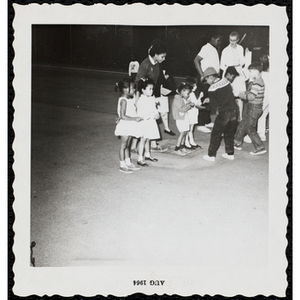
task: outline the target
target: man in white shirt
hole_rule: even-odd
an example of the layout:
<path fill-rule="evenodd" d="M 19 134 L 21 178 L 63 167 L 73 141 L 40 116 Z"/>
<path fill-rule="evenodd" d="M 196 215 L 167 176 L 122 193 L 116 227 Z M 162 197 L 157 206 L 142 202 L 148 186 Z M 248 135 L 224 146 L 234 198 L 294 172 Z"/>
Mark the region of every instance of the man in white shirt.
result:
<path fill-rule="evenodd" d="M 227 68 L 227 67 L 231 66 L 235 67 L 239 74 L 240 74 L 232 83 L 233 90 L 240 92 L 244 92 L 246 89 L 245 80 L 244 76 L 241 76 L 242 69 L 245 63 L 244 50 L 242 46 L 238 44 L 239 40 L 239 36 L 238 32 L 234 31 L 229 35 L 229 45 L 225 48 L 223 50 L 221 55 L 220 68 L 224 74 Z M 237 98 L 237 103 L 239 107 L 239 118 L 241 121 L 242 115 L 243 104 L 242 100 Z"/>
<path fill-rule="evenodd" d="M 242 68 L 245 63 L 244 52 L 244 50 L 242 46 L 238 44 L 239 40 L 239 36 L 238 32 L 234 31 L 229 35 L 229 44 L 227 47 L 223 49 L 221 56 L 220 68 L 221 68 L 224 73 L 228 66 L 234 66 L 240 74 Z"/>
<path fill-rule="evenodd" d="M 205 99 L 207 97 L 208 85 L 202 82 L 204 78 L 204 71 L 209 67 L 213 67 L 219 75 L 220 67 L 218 50 L 221 40 L 221 36 L 217 33 L 214 35 L 212 35 L 210 40 L 207 44 L 202 47 L 200 51 L 194 59 L 194 63 L 197 70 L 200 78 L 199 82 L 198 87 L 199 92 L 203 92 L 205 96 L 201 99 Z M 207 127 L 213 127 L 214 124 L 211 122 L 209 106 L 203 106 L 204 109 L 199 110 L 198 121 L 198 130 L 206 133 L 210 133 L 212 131 Z"/>
<path fill-rule="evenodd" d="M 220 66 L 219 59 L 219 55 L 217 50 L 219 45 L 221 41 L 221 36 L 219 35 L 215 35 L 217 36 L 212 37 L 210 41 L 205 45 L 202 47 L 200 51 L 195 58 L 194 61 L 195 66 L 198 72 L 201 77 L 201 81 L 203 80 L 203 76 L 204 72 L 208 67 L 213 67 L 219 74 Z"/>

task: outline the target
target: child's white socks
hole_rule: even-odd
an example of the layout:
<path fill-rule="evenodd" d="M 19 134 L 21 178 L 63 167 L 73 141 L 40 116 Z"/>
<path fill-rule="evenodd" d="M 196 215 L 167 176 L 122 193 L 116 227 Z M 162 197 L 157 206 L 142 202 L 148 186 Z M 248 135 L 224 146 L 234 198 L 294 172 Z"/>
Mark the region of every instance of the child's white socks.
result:
<path fill-rule="evenodd" d="M 131 159 L 130 158 L 126 158 L 125 161 L 126 166 L 127 165 L 131 165 Z"/>

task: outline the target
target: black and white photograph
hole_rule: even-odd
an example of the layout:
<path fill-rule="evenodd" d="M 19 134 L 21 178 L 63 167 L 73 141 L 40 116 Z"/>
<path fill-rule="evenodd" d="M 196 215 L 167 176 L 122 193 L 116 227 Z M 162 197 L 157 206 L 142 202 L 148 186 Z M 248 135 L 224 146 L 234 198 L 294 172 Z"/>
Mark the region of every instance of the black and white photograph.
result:
<path fill-rule="evenodd" d="M 71 296 L 77 294 L 85 296 L 104 295 L 127 296 L 136 293 L 152 294 L 205 295 L 284 296 L 287 288 L 286 228 L 288 221 L 285 211 L 287 206 L 287 107 L 289 99 L 287 93 L 287 18 L 285 7 L 258 5 L 250 7 L 242 5 L 145 5 L 140 3 L 122 6 L 96 4 L 91 7 L 80 5 L 14 5 L 15 14 L 14 27 L 14 123 L 15 178 L 14 185 L 15 241 L 13 249 L 16 258 L 13 268 L 15 275 L 14 294 L 24 296 L 34 294 Z"/>

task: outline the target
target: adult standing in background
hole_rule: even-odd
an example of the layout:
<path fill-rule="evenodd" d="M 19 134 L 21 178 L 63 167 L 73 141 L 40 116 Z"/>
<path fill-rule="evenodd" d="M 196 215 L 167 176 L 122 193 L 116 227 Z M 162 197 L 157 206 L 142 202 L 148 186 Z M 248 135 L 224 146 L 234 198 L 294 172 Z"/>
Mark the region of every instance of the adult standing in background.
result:
<path fill-rule="evenodd" d="M 247 91 L 246 90 L 245 78 L 242 74 L 242 69 L 245 63 L 244 50 L 242 46 L 238 44 L 239 40 L 239 32 L 234 31 L 229 34 L 229 45 L 223 49 L 221 56 L 220 68 L 224 75 L 226 69 L 230 66 L 235 67 L 240 76 L 236 77 L 232 84 L 233 90 L 238 93 Z M 243 101 L 237 97 L 237 102 L 239 109 L 239 119 L 242 120 Z"/>
<path fill-rule="evenodd" d="M 220 67 L 220 68 L 223 72 L 230 66 L 234 66 L 239 73 L 241 72 L 242 68 L 245 63 L 244 52 L 244 50 L 242 46 L 238 44 L 239 40 L 239 33 L 235 31 L 234 31 L 230 33 L 229 38 L 229 45 L 223 49 L 221 56 Z"/>
<path fill-rule="evenodd" d="M 204 78 L 204 71 L 208 68 L 214 68 L 219 75 L 220 68 L 220 64 L 219 55 L 217 50 L 220 44 L 221 40 L 221 34 L 216 33 L 211 36 L 210 41 L 205 45 L 201 49 L 197 55 L 194 60 L 194 64 L 197 70 L 198 74 L 198 93 L 203 92 L 204 96 L 203 95 L 202 99 L 206 99 L 208 95 L 208 91 L 209 85 L 205 82 L 203 82 Z M 198 130 L 206 133 L 210 133 L 212 131 L 208 128 L 214 125 L 211 121 L 211 109 L 209 104 L 205 104 L 205 109 L 199 110 L 198 121 Z"/>
<path fill-rule="evenodd" d="M 164 61 L 167 55 L 168 49 L 167 45 L 164 41 L 157 40 L 152 43 L 148 53 L 148 57 L 141 63 L 136 77 L 136 83 L 142 78 L 150 78 L 155 82 L 154 91 L 154 95 L 156 100 L 158 104 L 158 109 L 162 120 L 164 125 L 164 132 L 170 135 L 175 135 L 175 133 L 169 129 L 169 125 L 168 118 L 169 112 L 168 97 L 161 96 L 161 87 L 169 88 L 170 84 L 166 79 L 160 64 Z M 152 150 L 165 151 L 156 142 L 151 144 Z M 172 90 L 173 86 L 169 89 Z"/>
<path fill-rule="evenodd" d="M 130 78 L 135 81 L 137 73 L 138 73 L 139 66 L 139 62 L 136 60 L 135 55 L 132 55 L 131 58 L 131 60 L 129 64 L 128 73 Z"/>

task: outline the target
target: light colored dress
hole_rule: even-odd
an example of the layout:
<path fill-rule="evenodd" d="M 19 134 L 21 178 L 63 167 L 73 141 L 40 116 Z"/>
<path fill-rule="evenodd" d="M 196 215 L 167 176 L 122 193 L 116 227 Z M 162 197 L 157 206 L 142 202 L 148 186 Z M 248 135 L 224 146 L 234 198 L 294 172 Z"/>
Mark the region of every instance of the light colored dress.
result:
<path fill-rule="evenodd" d="M 198 115 L 199 111 L 196 107 L 192 107 L 187 113 L 188 114 L 189 124 L 192 125 L 197 124 L 198 122 Z M 196 105 L 201 105 L 201 104 L 200 100 L 197 99 L 195 93 L 193 92 L 191 92 L 188 100 Z"/>
<path fill-rule="evenodd" d="M 189 131 L 189 123 L 188 114 L 186 113 L 184 113 L 184 119 L 180 119 L 176 120 L 176 125 L 178 129 L 179 132 L 182 133 L 180 132 L 185 132 Z"/>
<path fill-rule="evenodd" d="M 156 102 L 159 102 L 158 109 L 159 112 L 162 113 L 168 113 L 169 111 L 169 104 L 168 97 L 166 96 L 159 96 L 161 97 L 156 97 Z"/>
<path fill-rule="evenodd" d="M 152 97 L 148 97 L 142 94 L 137 102 L 137 115 L 143 119 L 144 120 L 140 122 L 142 132 L 141 136 L 142 136 L 151 140 L 159 139 L 160 135 L 156 119 L 159 116 L 158 111 L 156 107 L 156 103 L 155 97 L 151 96 Z"/>
<path fill-rule="evenodd" d="M 116 124 L 115 133 L 113 133 L 117 136 L 130 136 L 137 137 L 137 138 L 141 137 L 142 132 L 141 131 L 141 127 L 140 122 L 126 120 L 120 119 L 117 125 Z M 126 113 L 125 111 L 126 116 L 131 117 L 137 117 L 137 114 L 135 104 L 135 99 L 133 98 L 120 97 L 118 101 L 117 111 L 118 113 L 119 118 L 121 118 L 121 100 L 125 100 L 127 104 L 126 107 Z"/>

